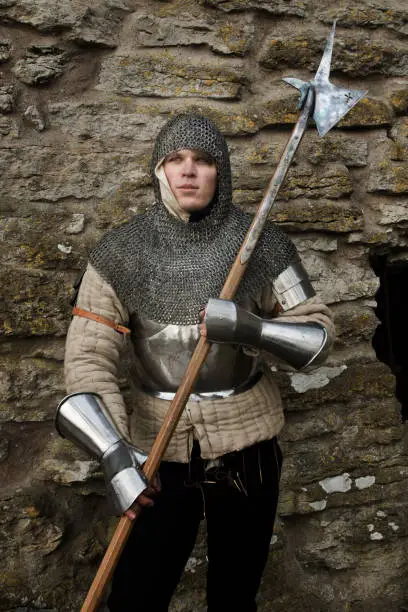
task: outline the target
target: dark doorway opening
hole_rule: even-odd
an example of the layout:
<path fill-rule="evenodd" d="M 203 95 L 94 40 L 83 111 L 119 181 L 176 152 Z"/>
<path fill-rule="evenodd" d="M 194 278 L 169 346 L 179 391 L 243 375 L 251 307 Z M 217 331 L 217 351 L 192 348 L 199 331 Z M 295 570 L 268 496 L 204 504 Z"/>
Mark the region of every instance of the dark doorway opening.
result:
<path fill-rule="evenodd" d="M 401 405 L 402 421 L 408 420 L 408 262 L 401 259 L 392 258 L 388 255 L 372 255 L 370 259 L 371 266 L 380 280 L 380 286 L 376 296 L 377 306 L 375 310 L 376 315 L 379 320 L 379 324 L 373 337 L 373 347 L 379 360 L 388 364 L 396 379 L 396 396 Z"/>

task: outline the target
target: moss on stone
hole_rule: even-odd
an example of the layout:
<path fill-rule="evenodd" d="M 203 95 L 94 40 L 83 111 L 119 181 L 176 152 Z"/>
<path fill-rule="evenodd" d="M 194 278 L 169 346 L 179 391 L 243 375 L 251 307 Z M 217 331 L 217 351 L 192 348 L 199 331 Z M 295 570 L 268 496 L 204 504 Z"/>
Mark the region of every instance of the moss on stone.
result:
<path fill-rule="evenodd" d="M 113 89 L 118 93 L 138 95 L 152 95 L 162 97 L 189 97 L 194 96 L 233 99 L 239 97 L 240 87 L 245 80 L 242 74 L 236 70 L 230 69 L 214 64 L 196 64 L 185 61 L 179 56 L 166 50 L 147 56 L 121 56 L 108 58 L 102 69 L 99 89 Z"/>
<path fill-rule="evenodd" d="M 339 122 L 338 127 L 377 127 L 390 125 L 392 123 L 393 115 L 392 108 L 386 103 L 380 100 L 365 97 Z"/>
<path fill-rule="evenodd" d="M 383 192 L 393 194 L 403 194 L 408 193 L 408 169 L 407 164 L 403 164 L 399 165 L 391 161 L 391 159 L 385 158 L 383 160 L 371 168 L 367 192 Z"/>
<path fill-rule="evenodd" d="M 392 94 L 390 98 L 390 102 L 395 112 L 399 114 L 405 114 L 408 110 L 408 87 L 396 91 Z"/>
<path fill-rule="evenodd" d="M 240 25 L 238 23 L 226 22 L 219 27 L 216 33 L 222 40 L 225 45 L 229 50 L 231 54 L 242 56 L 248 49 L 248 39 Z"/>
<path fill-rule="evenodd" d="M 346 233 L 351 231 L 355 231 L 364 227 L 364 222 L 362 211 L 355 206 L 351 205 L 345 205 L 334 201 L 326 200 L 306 201 L 303 200 L 299 201 L 290 201 L 286 203 L 279 203 L 278 209 L 274 210 L 271 216 L 275 221 L 285 224 L 286 227 L 292 231 L 308 231 L 312 230 L 325 231 L 332 231 L 342 233 Z"/>
<path fill-rule="evenodd" d="M 4 303 L 2 326 L 0 328 L 0 335 L 8 336 L 12 335 L 25 336 L 62 335 L 66 330 L 70 308 L 69 301 L 70 288 L 53 273 L 48 276 L 44 273 L 32 272 L 28 269 L 24 272 L 7 267 L 0 271 L 0 280 L 2 287 Z"/>
<path fill-rule="evenodd" d="M 319 50 L 319 42 L 303 35 L 299 35 L 288 38 L 274 38 L 267 40 L 262 49 L 259 61 L 262 66 L 273 69 L 278 69 L 283 65 L 295 65 L 299 67 L 312 67 L 315 59 Z"/>
<path fill-rule="evenodd" d="M 339 27 L 366 27 L 371 29 L 384 26 L 397 30 L 406 23 L 406 12 L 399 10 L 392 10 L 385 7 L 365 6 L 352 6 L 348 5 L 347 8 L 331 8 L 325 11 L 321 16 L 321 20 L 327 23 L 332 23 L 335 18 Z"/>
<path fill-rule="evenodd" d="M 299 115 L 298 106 L 299 98 L 297 94 L 293 94 L 282 99 L 270 101 L 259 107 L 257 112 L 259 113 L 260 121 L 260 127 L 266 127 L 280 125 L 294 124 L 297 122 Z"/>

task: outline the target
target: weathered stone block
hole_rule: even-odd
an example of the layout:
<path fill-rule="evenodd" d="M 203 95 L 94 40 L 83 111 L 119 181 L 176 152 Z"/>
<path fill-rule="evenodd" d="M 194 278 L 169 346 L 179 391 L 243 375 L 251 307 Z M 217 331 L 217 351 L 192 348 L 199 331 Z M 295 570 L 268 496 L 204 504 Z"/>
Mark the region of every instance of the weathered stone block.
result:
<path fill-rule="evenodd" d="M 103 151 L 108 140 L 110 150 L 122 146 L 141 149 L 141 143 L 147 142 L 151 144 L 152 139 L 169 117 L 168 111 L 161 113 L 159 108 L 151 105 L 142 105 L 134 103 L 131 99 L 118 98 L 114 103 L 108 100 L 96 101 L 82 101 L 70 100 L 50 104 L 48 109 L 49 115 L 50 127 L 59 129 L 64 134 L 69 134 L 83 142 L 93 140 Z"/>
<path fill-rule="evenodd" d="M 333 70 L 356 76 L 364 76 L 377 73 L 398 76 L 405 76 L 408 72 L 408 55 L 404 46 L 395 43 L 388 45 L 382 42 L 375 42 L 367 38 L 363 41 L 360 36 L 358 41 L 350 37 L 342 37 L 337 34 L 331 68 Z M 259 61 L 264 66 L 271 69 L 279 69 L 283 66 L 295 66 L 299 68 L 305 68 L 314 72 L 318 67 L 325 44 L 325 38 L 313 36 L 308 32 L 290 38 L 276 37 L 266 40 L 261 50 Z"/>
<path fill-rule="evenodd" d="M 103 505 L 95 496 L 82 500 L 80 495 L 73 493 L 66 486 L 61 496 L 54 488 L 36 484 L 29 488 L 25 485 L 8 497 L 3 493 L 0 506 L 0 524 L 2 528 L 1 553 L 4 560 L 0 574 L 0 604 L 4 609 L 17 608 L 21 605 L 30 607 L 21 609 L 46 609 L 50 612 L 60 611 L 65 612 L 80 608 L 86 593 L 86 585 L 90 584 L 98 562 L 101 558 L 109 525 Z M 74 516 L 81 519 L 72 520 Z M 67 545 L 62 546 L 63 540 Z"/>
<path fill-rule="evenodd" d="M 113 48 L 117 47 L 120 33 L 120 28 L 125 7 L 125 3 L 120 3 L 120 11 L 118 10 L 119 6 L 111 5 L 108 1 L 100 2 L 95 6 L 84 6 L 80 18 L 76 20 L 76 24 L 67 38 L 80 46 L 90 47 Z"/>
<path fill-rule="evenodd" d="M 259 9 L 274 15 L 291 15 L 301 17 L 305 17 L 308 4 L 307 0 L 289 0 L 287 1 L 277 0 L 205 0 L 205 3 L 209 5 L 220 9 L 226 12 L 235 11 L 239 11 Z"/>
<path fill-rule="evenodd" d="M 24 116 L 29 123 L 33 125 L 36 130 L 42 132 L 45 128 L 45 123 L 41 113 L 36 106 L 30 104 L 24 112 Z"/>
<path fill-rule="evenodd" d="M 276 165 L 284 148 L 284 143 L 281 135 L 275 136 L 274 140 L 266 137 L 257 138 L 251 143 L 246 143 L 246 146 L 241 143 L 235 144 L 233 140 L 229 146 L 234 188 L 242 190 L 250 190 L 265 189 L 270 180 Z"/>
<path fill-rule="evenodd" d="M 233 189 L 233 198 L 234 204 L 238 206 L 244 210 L 253 213 L 255 213 L 261 201 L 264 194 L 264 190 L 260 189 Z"/>
<path fill-rule="evenodd" d="M 42 31 L 47 31 L 55 29 L 62 29 L 71 27 L 75 22 L 77 14 L 72 4 L 69 0 L 37 0 L 34 2 L 31 0 L 7 0 L 1 3 L 0 10 L 0 19 L 4 22 L 15 22 L 31 26 L 37 28 Z"/>
<path fill-rule="evenodd" d="M 350 427 L 357 426 L 363 430 L 367 427 L 372 427 L 374 423 L 380 428 L 385 428 L 400 425 L 401 421 L 400 405 L 394 396 L 388 398 L 382 398 L 380 402 L 366 402 L 364 396 L 361 396 L 360 400 L 353 405 L 348 411 L 343 413 L 344 423 Z M 395 379 L 390 378 L 390 383 L 392 382 L 390 387 L 391 391 L 395 392 Z"/>
<path fill-rule="evenodd" d="M 27 336 L 62 335 L 66 333 L 70 308 L 67 297 L 71 292 L 70 282 L 60 273 L 48 273 L 38 270 L 24 271 L 3 265 L 0 275 L 3 297 L 0 316 L 1 323 L 0 335 L 7 336 Z"/>
<path fill-rule="evenodd" d="M 47 482 L 51 481 L 59 485 L 73 485 L 90 481 L 98 481 L 97 489 L 104 493 L 103 477 L 100 468 L 99 462 L 90 458 L 85 452 L 78 449 L 70 442 L 63 439 L 54 433 L 48 443 L 46 453 L 37 470 L 37 477 Z"/>
<path fill-rule="evenodd" d="M 43 44 L 41 45 L 33 45 L 27 51 L 24 59 L 18 60 L 12 69 L 15 75 L 23 82 L 29 85 L 41 85 L 55 79 L 63 74 L 65 68 L 66 58 L 66 53 L 61 49 L 52 45 Z"/>
<path fill-rule="evenodd" d="M 282 66 L 294 66 L 311 70 L 315 69 L 319 62 L 319 56 L 324 48 L 324 38 L 315 39 L 310 36 L 310 31 L 306 34 L 288 37 L 277 37 L 267 38 L 262 45 L 259 57 L 259 61 L 261 65 L 271 69 L 280 70 Z"/>
<path fill-rule="evenodd" d="M 321 409 L 317 412 L 309 412 L 302 414 L 288 414 L 286 420 L 285 426 L 281 438 L 284 443 L 314 438 L 328 434 L 337 432 L 342 430 L 344 426 L 344 418 L 336 406 Z"/>
<path fill-rule="evenodd" d="M 0 87 L 0 113 L 7 113 L 12 112 L 14 106 L 16 94 L 15 89 L 13 85 L 7 85 Z"/>
<path fill-rule="evenodd" d="M 127 152 L 96 152 L 91 149 L 65 148 L 65 150 L 51 145 L 43 147 L 31 146 L 0 150 L 0 165 L 7 164 L 9 176 L 0 178 L 0 187 L 4 189 L 7 183 L 7 194 L 21 202 L 33 201 L 48 201 L 55 202 L 64 198 L 88 199 L 93 198 L 111 198 L 124 183 L 131 184 L 136 189 L 150 183 L 148 156 Z M 14 180 L 10 187 L 10 177 Z"/>
<path fill-rule="evenodd" d="M 69 0 L 37 0 L 34 2 L 31 0 L 7 0 L 0 5 L 0 17 L 3 22 L 15 22 L 31 26 L 42 31 L 47 31 L 57 29 L 63 29 L 71 27 L 76 22 L 77 14 L 72 4 Z"/>
<path fill-rule="evenodd" d="M 173 54 L 169 52 L 155 55 L 115 55 L 104 60 L 99 78 L 97 89 L 117 93 L 121 95 L 168 97 L 198 97 L 231 100 L 240 98 L 242 86 L 247 82 L 241 70 L 226 69 L 202 61 L 198 62 L 192 58 L 186 58 L 184 54 Z"/>
<path fill-rule="evenodd" d="M 260 118 L 255 109 L 251 108 L 244 104 L 220 105 L 202 100 L 198 103 L 186 100 L 181 103 L 173 104 L 170 109 L 166 106 L 141 104 L 136 99 L 117 96 L 116 100 L 80 101 L 68 100 L 64 102 L 55 102 L 48 104 L 49 128 L 56 128 L 65 134 L 75 137 L 84 143 L 89 141 L 93 148 L 96 142 L 102 150 L 107 149 L 107 141 L 109 140 L 109 150 L 126 147 L 144 150 L 142 143 L 147 143 L 148 151 L 152 150 L 152 141 L 159 130 L 170 117 L 181 112 L 201 112 L 213 120 L 224 134 L 230 136 L 253 134 L 259 131 Z"/>
<path fill-rule="evenodd" d="M 400 164 L 394 163 L 384 158 L 382 161 L 371 166 L 368 180 L 367 191 L 371 193 L 404 194 L 408 193 L 408 169 L 407 164 Z"/>
<path fill-rule="evenodd" d="M 86 254 L 86 250 L 92 245 L 92 238 L 75 237 L 76 230 L 70 230 L 72 218 L 68 215 L 57 215 L 53 214 L 43 215 L 39 214 L 27 216 L 22 218 L 16 217 L 6 217 L 0 220 L 0 231 L 9 248 L 3 255 L 3 263 L 12 266 L 33 269 L 77 269 Z"/>
<path fill-rule="evenodd" d="M 58 399 L 64 396 L 63 374 L 61 364 L 48 359 L 25 356 L 21 358 L 0 358 L 1 367 L 9 380 L 7 389 L 0 389 L 0 422 L 16 422 L 53 420 Z"/>
<path fill-rule="evenodd" d="M 3 136 L 8 136 L 12 139 L 18 138 L 20 132 L 18 123 L 13 119 L 9 117 L 0 116 L 0 134 Z"/>
<path fill-rule="evenodd" d="M 342 134 L 336 131 L 328 133 L 323 139 L 310 131 L 307 136 L 302 142 L 300 151 L 302 156 L 312 163 L 317 164 L 331 162 L 341 162 L 348 167 L 363 167 L 367 166 L 368 150 L 368 145 L 366 140 L 361 138 L 354 134 Z"/>
<path fill-rule="evenodd" d="M 312 367 L 310 371 L 292 372 L 288 372 L 291 386 L 298 394 L 303 394 L 312 389 L 317 389 L 325 387 L 332 379 L 341 376 L 343 372 L 347 369 L 347 365 L 341 362 L 338 366 L 336 359 L 330 359 L 331 364 L 324 365 Z M 332 364 L 333 360 L 336 365 Z"/>
<path fill-rule="evenodd" d="M 4 461 L 8 458 L 9 450 L 9 440 L 3 437 L 1 440 L 0 445 L 0 463 Z"/>
<path fill-rule="evenodd" d="M 85 227 L 85 215 L 82 213 L 73 213 L 70 223 L 66 226 L 65 231 L 68 234 L 78 234 L 83 232 Z"/>
<path fill-rule="evenodd" d="M 279 194 L 279 198 L 284 200 L 302 197 L 313 199 L 318 198 L 324 198 L 337 199 L 351 194 L 353 190 L 348 170 L 342 163 L 326 164 L 323 168 L 314 169 L 307 165 L 301 165 L 290 168 Z"/>
<path fill-rule="evenodd" d="M 383 205 L 378 207 L 379 217 L 377 221 L 379 225 L 391 225 L 397 227 L 401 224 L 405 227 L 405 225 L 408 220 L 408 202 L 406 201 L 397 202 L 399 203 L 387 202 L 385 206 Z"/>
<path fill-rule="evenodd" d="M 99 0 L 96 6 L 90 7 L 83 3 L 73 3 L 68 0 L 17 0 L 4 1 L 0 7 L 0 20 L 6 23 L 13 22 L 31 26 L 43 32 L 68 32 L 66 37 L 80 45 L 103 47 L 111 48 L 116 46 L 122 17 L 130 8 L 126 1 Z"/>
<path fill-rule="evenodd" d="M 388 367 L 378 361 L 377 363 L 350 365 L 337 376 L 333 377 L 324 387 L 312 388 L 302 394 L 297 393 L 290 385 L 290 379 L 286 377 L 279 377 L 279 382 L 281 386 L 286 409 L 291 412 L 334 403 L 335 405 L 342 404 L 352 406 L 356 403 L 359 407 L 363 397 L 365 402 L 376 401 L 378 406 L 384 399 L 394 398 L 394 392 L 395 380 Z"/>
<path fill-rule="evenodd" d="M 148 167 L 147 157 L 151 152 L 153 139 L 159 130 L 170 117 L 181 112 L 201 112 L 213 120 L 225 135 L 235 135 L 254 134 L 259 130 L 258 117 L 255 111 L 243 105 L 224 106 L 212 105 L 207 102 L 182 102 L 171 108 L 142 104 L 131 98 L 117 97 L 116 101 L 88 101 L 78 102 L 70 100 L 65 102 L 51 103 L 48 107 L 50 129 L 54 128 L 85 143 L 89 142 L 91 150 L 95 153 L 95 143 L 101 152 L 121 149 L 134 150 L 147 155 L 143 166 Z"/>
<path fill-rule="evenodd" d="M 213 16 L 210 17 L 204 13 L 201 7 L 195 3 L 186 12 L 175 17 L 162 17 L 151 13 L 134 17 L 129 27 L 129 38 L 139 45 L 149 47 L 200 45 L 206 45 L 211 49 L 221 54 L 243 56 L 249 51 L 254 36 L 254 27 L 252 23 L 246 23 L 232 18 L 215 20 Z"/>
<path fill-rule="evenodd" d="M 398 89 L 391 94 L 390 102 L 395 112 L 399 114 L 403 114 L 407 112 L 408 108 L 408 88 L 404 88 Z"/>
<path fill-rule="evenodd" d="M 279 192 L 278 200 L 290 200 L 304 198 L 316 199 L 321 198 L 341 198 L 352 193 L 352 186 L 347 168 L 341 164 L 328 164 L 317 170 L 305 164 L 292 166 Z M 249 156 L 245 154 L 245 147 L 233 154 L 234 199 L 236 203 L 246 208 L 250 209 L 252 205 L 259 203 L 262 197 L 262 192 L 266 189 L 274 170 L 272 163 L 259 163 L 259 155 L 269 156 L 270 161 L 279 159 L 283 147 L 270 144 L 268 153 L 254 149 L 250 149 Z M 289 220 L 288 210 L 292 210 L 292 206 L 279 203 L 278 208 L 272 213 L 275 219 L 282 221 Z M 308 215 L 313 204 L 309 203 L 308 212 L 303 213 Z M 322 204 L 324 209 L 329 203 Z M 252 169 L 248 173 L 248 168 Z M 299 207 L 303 206 L 303 202 Z"/>
<path fill-rule="evenodd" d="M 316 234 L 316 235 L 305 233 L 300 236 L 291 236 L 291 238 L 300 253 L 311 251 L 314 251 L 330 253 L 337 251 L 338 247 L 338 238 L 333 237 Z"/>
<path fill-rule="evenodd" d="M 329 8 L 321 13 L 319 18 L 326 23 L 331 24 L 335 18 L 339 27 L 359 27 L 373 29 L 384 27 L 402 34 L 408 34 L 407 24 L 408 20 L 408 11 L 401 10 L 402 5 L 391 8 L 376 5 L 369 3 L 363 2 L 358 6 L 347 7 L 345 10 L 343 7 Z"/>
<path fill-rule="evenodd" d="M 260 127 L 265 127 L 285 125 L 291 125 L 297 122 L 299 115 L 298 105 L 299 97 L 297 94 L 292 94 L 288 93 L 288 87 L 286 87 L 284 92 L 282 87 L 282 93 L 280 99 L 273 99 L 258 106 L 257 111 L 260 118 Z"/>
<path fill-rule="evenodd" d="M 408 118 L 404 117 L 398 119 L 394 121 L 390 133 L 391 138 L 394 142 L 391 151 L 391 159 L 398 161 L 402 161 L 408 158 Z"/>
<path fill-rule="evenodd" d="M 358 230 L 364 227 L 364 221 L 362 211 L 360 207 L 350 201 L 316 200 L 308 200 L 300 199 L 296 201 L 279 202 L 278 206 L 272 213 L 272 218 L 278 222 L 283 223 L 288 231 L 332 231 L 341 233 Z"/>
<path fill-rule="evenodd" d="M 335 305 L 334 313 L 336 329 L 336 341 L 338 346 L 346 348 L 351 344 L 363 341 L 370 342 L 379 323 L 373 309 L 363 304 L 346 303 Z"/>
<path fill-rule="evenodd" d="M 227 107 L 213 107 L 201 105 L 200 106 L 194 105 L 191 106 L 187 105 L 187 110 L 201 112 L 213 120 L 224 135 L 229 136 L 236 136 L 253 134 L 259 131 L 258 122 L 259 118 L 256 111 L 245 105 L 235 105 L 229 108 Z"/>
<path fill-rule="evenodd" d="M 377 602 L 375 595 L 379 583 L 376 576 L 376 570 L 380 570 L 380 564 L 373 563 L 371 557 L 377 550 L 377 555 L 386 557 L 389 562 L 396 568 L 402 569 L 401 564 L 403 556 L 403 539 L 399 543 L 394 536 L 402 537 L 393 530 L 393 526 L 403 527 L 406 522 L 398 509 L 392 517 L 382 510 L 376 513 L 375 506 L 368 504 L 350 509 L 345 508 L 341 510 L 337 509 L 316 515 L 315 520 L 311 519 L 307 535 L 302 527 L 296 529 L 296 541 L 298 553 L 298 562 L 304 565 L 306 572 L 311 573 L 313 566 L 319 575 L 322 567 L 330 569 L 339 569 L 346 570 L 351 568 L 351 575 L 355 576 L 360 571 L 367 572 L 367 589 L 371 591 Z M 382 577 L 384 590 L 393 589 L 388 580 Z M 382 604 L 374 608 L 375 612 L 379 612 L 386 607 L 384 598 Z M 360 562 L 363 557 L 369 562 L 361 569 Z M 354 608 L 362 612 L 369 609 L 364 606 Z M 370 580 L 370 572 L 374 573 Z M 379 533 L 383 538 L 378 537 Z"/>
<path fill-rule="evenodd" d="M 371 74 L 382 74 L 396 76 L 406 76 L 408 73 L 408 55 L 405 45 L 399 43 L 395 40 L 390 44 L 383 42 L 374 42 L 370 39 L 362 40 L 360 36 L 357 40 L 347 38 L 338 41 L 338 45 L 336 55 L 333 59 L 332 69 L 340 71 L 353 76 L 365 76 Z"/>
<path fill-rule="evenodd" d="M 344 127 L 377 127 L 386 126 L 392 123 L 393 115 L 392 110 L 388 104 L 382 101 L 365 97 L 337 124 L 339 128 Z"/>
<path fill-rule="evenodd" d="M 130 181 L 124 181 L 118 189 L 109 198 L 101 200 L 95 208 L 95 224 L 98 229 L 98 238 L 101 237 L 100 230 L 106 231 L 112 227 L 117 226 L 129 220 L 136 214 L 146 212 L 151 206 L 154 200 L 154 196 L 151 189 L 147 190 L 144 188 L 139 189 Z"/>
<path fill-rule="evenodd" d="M 401 450 L 401 442 L 395 442 L 384 445 L 380 440 L 375 443 L 363 445 L 358 449 L 347 438 L 347 428 L 342 435 L 346 436 L 343 443 L 341 435 L 332 435 L 333 445 L 329 452 L 321 438 L 314 438 L 313 448 L 306 442 L 301 440 L 284 444 L 286 465 L 282 483 L 284 486 L 280 509 L 280 514 L 307 513 L 319 511 L 329 508 L 361 505 L 387 499 L 388 495 L 392 495 L 406 478 L 402 477 L 388 483 L 388 490 L 377 479 L 384 469 L 385 462 L 393 458 L 393 453 L 399 454 Z M 294 453 L 292 449 L 294 443 L 298 446 L 298 452 Z"/>
<path fill-rule="evenodd" d="M 11 55 L 11 42 L 8 40 L 0 40 L 0 63 L 8 61 Z"/>
<path fill-rule="evenodd" d="M 352 301 L 362 298 L 373 298 L 378 290 L 379 280 L 368 266 L 364 250 L 358 258 L 348 260 L 347 266 L 342 267 L 333 257 L 328 263 L 316 253 L 305 259 L 317 293 L 321 295 L 323 300 L 330 304 L 346 301 Z"/>

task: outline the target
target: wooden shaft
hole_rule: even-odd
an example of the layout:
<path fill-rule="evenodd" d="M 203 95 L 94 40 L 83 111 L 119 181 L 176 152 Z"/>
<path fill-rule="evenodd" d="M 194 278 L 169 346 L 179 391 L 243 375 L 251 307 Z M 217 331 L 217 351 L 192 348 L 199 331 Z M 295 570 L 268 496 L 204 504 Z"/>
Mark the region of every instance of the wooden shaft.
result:
<path fill-rule="evenodd" d="M 133 527 L 132 522 L 127 516 L 122 516 L 120 519 L 94 579 L 81 608 L 81 612 L 95 611 L 98 607 L 102 598 L 105 586 L 111 579 L 115 568 Z"/>
<path fill-rule="evenodd" d="M 246 244 L 250 242 L 252 252 L 260 234 L 259 215 L 263 220 L 262 226 L 266 222 L 266 218 L 285 176 L 291 161 L 305 130 L 313 101 L 313 92 L 309 92 L 308 100 L 287 144 L 263 199 L 249 229 L 232 267 L 219 297 L 223 299 L 233 299 L 248 264 L 249 256 L 242 264 L 242 254 Z M 162 426 L 158 434 L 144 467 L 144 472 L 149 482 L 155 475 L 197 379 L 201 368 L 206 359 L 211 346 L 205 338 L 201 336 L 178 389 L 171 403 Z M 80 612 L 95 612 L 101 600 L 106 584 L 111 578 L 117 563 L 133 527 L 133 521 L 124 516 L 120 520 L 84 602 Z M 133 509 L 137 516 L 140 512 L 140 508 L 136 505 Z M 270 208 L 265 212 L 265 202 Z M 273 198 L 269 197 L 273 191 Z"/>
<path fill-rule="evenodd" d="M 166 415 L 165 419 L 157 436 L 148 458 L 144 466 L 144 473 L 149 481 L 153 478 L 158 469 L 163 456 L 173 434 L 201 368 L 207 356 L 211 346 L 203 336 L 199 341 L 187 368 L 186 372 Z M 106 585 L 110 580 L 133 526 L 133 521 L 126 517 L 122 516 L 107 549 L 83 604 L 80 612 L 94 612 L 100 603 Z M 132 508 L 138 516 L 140 509 L 136 506 Z"/>

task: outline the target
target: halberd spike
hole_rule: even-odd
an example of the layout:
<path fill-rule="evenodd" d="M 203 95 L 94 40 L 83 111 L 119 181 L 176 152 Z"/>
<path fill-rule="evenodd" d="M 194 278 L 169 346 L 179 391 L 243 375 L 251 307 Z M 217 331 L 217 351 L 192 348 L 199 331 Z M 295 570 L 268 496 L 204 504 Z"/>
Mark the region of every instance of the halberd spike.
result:
<path fill-rule="evenodd" d="M 336 21 L 334 21 L 331 32 L 327 40 L 324 52 L 319 66 L 314 79 L 316 81 L 320 80 L 325 81 L 329 80 L 331 61 L 334 42 L 335 31 L 336 27 Z"/>

